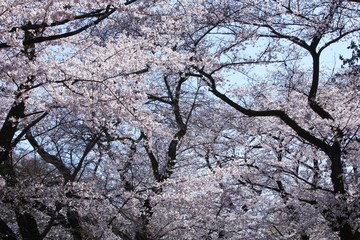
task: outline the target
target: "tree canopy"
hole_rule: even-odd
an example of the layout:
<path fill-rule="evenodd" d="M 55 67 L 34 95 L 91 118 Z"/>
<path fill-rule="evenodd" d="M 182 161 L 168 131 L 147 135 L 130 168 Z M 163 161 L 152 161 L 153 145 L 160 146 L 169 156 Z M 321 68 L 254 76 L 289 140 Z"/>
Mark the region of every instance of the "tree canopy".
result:
<path fill-rule="evenodd" d="M 360 6 L 356 1 L 334 0 L 327 1 L 281 0 L 270 1 L 204 0 L 147 1 L 143 0 L 114 1 L 42 0 L 4 0 L 0 5 L 0 209 L 0 239 L 8 240 L 25 239 L 137 239 L 297 239 L 301 240 L 322 239 L 359 240 L 360 236 L 360 162 L 360 92 L 359 69 Z M 330 66 L 326 53 L 334 47 L 337 60 L 342 62 L 342 67 Z"/>

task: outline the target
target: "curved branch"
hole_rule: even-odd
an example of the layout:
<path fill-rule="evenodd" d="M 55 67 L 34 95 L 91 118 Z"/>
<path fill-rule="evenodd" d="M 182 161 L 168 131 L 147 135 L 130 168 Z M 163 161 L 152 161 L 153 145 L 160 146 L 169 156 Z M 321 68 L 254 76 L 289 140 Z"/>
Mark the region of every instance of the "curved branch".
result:
<path fill-rule="evenodd" d="M 30 131 L 26 132 L 26 137 L 29 142 L 37 153 L 41 156 L 44 161 L 51 164 L 55 166 L 57 170 L 61 173 L 66 183 L 73 180 L 73 178 L 70 170 L 57 156 L 49 154 L 43 147 L 41 147 L 34 137 Z"/>
<path fill-rule="evenodd" d="M 311 109 L 321 117 L 321 118 L 334 120 L 332 116 L 322 107 L 319 104 L 316 100 L 319 82 L 320 68 L 320 54 L 316 53 L 316 46 L 318 42 L 318 40 L 313 40 L 313 41 L 315 45 L 311 47 L 310 51 L 313 61 L 313 73 L 312 82 L 308 97 L 308 103 Z M 317 39 L 319 38 L 315 38 L 313 39 Z"/>
<path fill-rule="evenodd" d="M 11 147 L 15 147 L 20 141 L 21 139 L 26 133 L 27 132 L 34 126 L 38 123 L 44 118 L 48 115 L 48 112 L 44 112 L 41 116 L 37 118 L 26 126 L 21 132 L 15 139 L 11 144 Z"/>
<path fill-rule="evenodd" d="M 51 22 L 53 23 L 48 23 L 44 22 L 39 24 L 33 24 L 29 23 L 18 27 L 14 27 L 8 32 L 14 32 L 20 29 L 25 31 L 26 30 L 35 30 L 44 29 L 48 27 L 51 27 L 60 26 L 75 20 L 87 19 L 88 18 L 102 17 L 102 15 L 107 12 L 104 12 L 105 9 L 100 9 L 92 12 L 87 13 L 70 18 L 64 19 L 59 21 Z"/>
<path fill-rule="evenodd" d="M 215 84 L 215 79 L 211 75 L 206 73 L 202 69 L 197 69 L 198 72 L 209 80 L 211 84 L 211 92 L 217 97 L 238 111 L 250 117 L 276 117 L 280 119 L 288 126 L 296 132 L 300 137 L 304 139 L 318 148 L 322 149 L 324 151 L 328 153 L 330 146 L 320 139 L 314 136 L 309 132 L 303 128 L 294 120 L 287 115 L 284 111 L 280 110 L 254 110 L 245 108 L 233 101 L 224 94 L 218 91 Z"/>
<path fill-rule="evenodd" d="M 342 34 L 340 30 L 340 35 L 337 37 L 327 42 L 322 46 L 319 48 L 318 53 L 319 54 L 325 49 L 331 45 L 337 42 L 348 35 L 353 33 L 356 32 L 360 31 L 360 27 L 355 29 L 354 29 L 350 31 L 343 33 Z M 360 3 L 360 0 L 359 1 Z"/>
<path fill-rule="evenodd" d="M 96 20 L 76 30 L 69 32 L 61 34 L 48 36 L 34 37 L 28 40 L 26 40 L 22 43 L 25 45 L 29 45 L 37 43 L 40 43 L 45 41 L 49 41 L 56 40 L 68 37 L 73 36 L 82 32 L 95 25 L 96 25 L 108 17 L 116 11 L 116 8 L 114 8 L 106 12 L 100 17 Z"/>

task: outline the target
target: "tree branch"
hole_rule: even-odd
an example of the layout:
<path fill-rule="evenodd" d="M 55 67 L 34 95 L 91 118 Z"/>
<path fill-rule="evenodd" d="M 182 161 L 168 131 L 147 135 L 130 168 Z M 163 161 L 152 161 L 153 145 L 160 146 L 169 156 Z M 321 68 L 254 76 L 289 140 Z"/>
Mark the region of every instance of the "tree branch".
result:
<path fill-rule="evenodd" d="M 224 94 L 218 91 L 215 84 L 215 79 L 209 74 L 200 69 L 197 69 L 198 72 L 205 77 L 210 81 L 211 92 L 217 97 L 238 111 L 250 117 L 276 117 L 280 119 L 288 126 L 292 129 L 302 138 L 306 140 L 310 143 L 326 152 L 329 150 L 329 146 L 323 141 L 319 139 L 314 136 L 309 132 L 301 127 L 298 123 L 287 115 L 284 111 L 280 110 L 254 110 L 245 108 L 236 103 L 229 98 Z"/>
<path fill-rule="evenodd" d="M 76 30 L 69 32 L 61 34 L 48 36 L 34 37 L 29 40 L 26 40 L 22 43 L 25 45 L 29 45 L 37 43 L 40 43 L 46 41 L 50 41 L 65 38 L 72 36 L 73 36 L 82 32 L 95 25 L 96 25 L 108 17 L 117 10 L 114 8 L 107 12 L 106 12 L 100 17 L 96 20 Z"/>
<path fill-rule="evenodd" d="M 66 183 L 73 180 L 71 172 L 69 168 L 56 156 L 52 155 L 45 151 L 45 149 L 39 145 L 39 144 L 34 137 L 30 131 L 26 132 L 26 137 L 29 142 L 37 153 L 42 157 L 44 161 L 53 165 L 57 168 L 57 169 L 62 175 Z"/>

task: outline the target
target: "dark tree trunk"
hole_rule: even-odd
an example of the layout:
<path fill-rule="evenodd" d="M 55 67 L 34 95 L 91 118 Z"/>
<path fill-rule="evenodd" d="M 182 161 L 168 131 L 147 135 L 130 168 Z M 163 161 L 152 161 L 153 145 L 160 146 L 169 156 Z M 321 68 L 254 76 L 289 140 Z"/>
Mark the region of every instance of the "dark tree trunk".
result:
<path fill-rule="evenodd" d="M 14 233 L 0 217 L 0 239 L 5 240 L 16 240 L 16 235 Z"/>
<path fill-rule="evenodd" d="M 23 213 L 16 212 L 16 217 L 19 228 L 20 233 L 23 240 L 41 240 L 40 233 L 38 229 L 37 224 L 33 216 L 27 212 Z"/>
<path fill-rule="evenodd" d="M 152 215 L 152 207 L 150 201 L 150 199 L 149 198 L 144 201 L 144 202 L 141 216 L 139 220 L 139 225 L 135 233 L 135 240 L 150 240 L 153 239 L 149 236 L 147 227 L 149 223 L 149 219 Z"/>
<path fill-rule="evenodd" d="M 352 228 L 348 221 L 349 219 L 348 217 L 350 214 L 346 208 L 347 200 L 345 196 L 346 191 L 345 187 L 343 166 L 341 157 L 342 153 L 340 142 L 336 140 L 328 151 L 326 152 L 330 159 L 331 163 L 331 179 L 335 195 L 340 196 L 339 198 L 342 202 L 339 207 L 339 211 L 343 213 L 343 216 L 336 216 L 332 219 L 337 219 L 333 224 L 333 229 L 338 232 L 341 240 L 360 240 L 359 233 L 358 231 Z M 333 221 L 335 220 L 331 220 L 329 222 Z"/>
<path fill-rule="evenodd" d="M 12 161 L 11 157 L 12 151 L 12 141 L 15 134 L 18 129 L 17 127 L 18 125 L 17 121 L 23 117 L 25 109 L 25 105 L 24 102 L 17 102 L 15 101 L 8 114 L 6 118 L 0 131 L 0 174 L 4 177 L 7 182 L 7 184 L 11 186 L 15 185 L 15 172 L 12 165 Z"/>
<path fill-rule="evenodd" d="M 309 240 L 310 239 L 309 236 L 310 235 L 304 234 L 301 235 L 301 240 Z"/>
<path fill-rule="evenodd" d="M 67 217 L 70 227 L 71 232 L 74 240 L 82 240 L 82 234 L 80 222 L 78 213 L 77 212 L 73 210 L 69 210 L 67 213 Z"/>
<path fill-rule="evenodd" d="M 349 223 L 344 223 L 340 228 L 339 235 L 341 240 L 360 240 L 359 236 L 355 233 L 353 234 L 352 228 Z M 342 218 L 343 221 L 347 220 L 343 218 Z"/>
<path fill-rule="evenodd" d="M 337 140 L 327 152 L 328 157 L 329 156 L 331 163 L 331 180 L 333 185 L 334 193 L 337 194 L 345 194 L 345 187 L 343 177 L 344 172 L 343 170 L 343 166 L 341 158 L 342 153 L 340 144 Z"/>

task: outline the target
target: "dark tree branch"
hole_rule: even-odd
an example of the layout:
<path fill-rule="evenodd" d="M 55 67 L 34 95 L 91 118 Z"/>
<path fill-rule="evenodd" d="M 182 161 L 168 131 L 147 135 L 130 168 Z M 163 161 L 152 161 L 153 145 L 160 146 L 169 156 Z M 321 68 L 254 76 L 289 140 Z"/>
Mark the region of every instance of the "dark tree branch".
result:
<path fill-rule="evenodd" d="M 57 168 L 57 169 L 62 175 L 66 183 L 67 182 L 74 180 L 73 179 L 70 169 L 61 161 L 61 159 L 56 156 L 50 154 L 42 147 L 39 144 L 34 137 L 30 131 L 26 132 L 26 137 L 29 142 L 37 153 L 41 156 L 44 161 L 53 165 Z"/>
<path fill-rule="evenodd" d="M 187 125 L 184 121 L 180 109 L 180 105 L 181 85 L 185 82 L 187 78 L 181 77 L 178 82 L 173 92 L 168 81 L 168 77 L 164 77 L 164 82 L 166 86 L 168 96 L 164 97 L 159 97 L 152 95 L 148 95 L 149 99 L 155 100 L 171 105 L 177 126 L 178 130 L 169 144 L 167 151 L 167 161 L 165 167 L 165 171 L 162 173 L 160 173 L 159 168 L 159 164 L 157 159 L 151 150 L 148 144 L 148 139 L 143 132 L 142 134 L 144 137 L 144 143 L 145 149 L 150 159 L 154 176 L 157 181 L 161 182 L 165 180 L 170 177 L 173 172 L 173 169 L 176 164 L 177 153 L 178 145 L 181 139 L 185 136 L 187 129 Z M 189 119 L 192 111 L 192 108 L 188 116 L 187 115 L 187 120 Z M 171 100 L 165 100 L 164 98 L 167 98 Z"/>
<path fill-rule="evenodd" d="M 13 146 L 11 147 L 15 147 L 22 138 L 26 133 L 27 132 L 34 126 L 38 123 L 44 118 L 48 115 L 48 112 L 44 112 L 43 114 L 26 126 L 21 132 L 14 140 L 11 145 Z"/>
<path fill-rule="evenodd" d="M 137 1 L 138 0 L 129 0 L 125 2 L 124 5 L 129 5 Z"/>
<path fill-rule="evenodd" d="M 310 90 L 308 97 L 308 103 L 311 109 L 321 117 L 324 119 L 329 119 L 334 120 L 332 116 L 318 104 L 316 100 L 319 82 L 320 68 L 320 56 L 316 51 L 316 47 L 319 41 L 319 39 L 318 38 L 314 38 L 312 45 L 310 49 L 310 52 L 312 56 L 313 62 L 313 73 L 312 82 Z"/>
<path fill-rule="evenodd" d="M 18 27 L 14 27 L 8 32 L 14 32 L 20 29 L 25 31 L 26 30 L 37 30 L 44 29 L 50 27 L 54 27 L 63 25 L 72 21 L 77 20 L 92 18 L 99 18 L 103 16 L 106 11 L 105 9 L 101 9 L 91 12 L 76 16 L 70 19 L 64 19 L 60 21 L 56 21 L 51 23 L 44 23 L 46 22 L 39 24 L 26 24 Z"/>
<path fill-rule="evenodd" d="M 256 26 L 268 28 L 273 35 L 260 35 L 260 36 L 276 38 L 282 39 L 286 39 L 296 44 L 305 49 L 309 50 L 310 46 L 309 44 L 308 44 L 303 40 L 298 37 L 289 35 L 283 34 L 279 32 L 274 28 L 271 26 L 267 24 L 253 24 Z"/>
<path fill-rule="evenodd" d="M 12 46 L 10 45 L 9 45 L 6 43 L 0 43 L 0 49 L 4 48 L 8 48 Z"/>
<path fill-rule="evenodd" d="M 61 34 L 48 36 L 33 37 L 32 39 L 28 40 L 24 40 L 23 44 L 25 45 L 29 45 L 37 43 L 39 43 L 47 41 L 51 41 L 69 37 L 76 35 L 88 29 L 93 26 L 98 24 L 102 21 L 108 17 L 116 11 L 116 8 L 114 8 L 106 12 L 100 17 L 96 20 L 76 30 L 69 32 Z"/>
<path fill-rule="evenodd" d="M 178 127 L 178 131 L 174 136 L 168 147 L 168 160 L 166 166 L 166 171 L 164 175 L 163 176 L 163 180 L 167 179 L 173 172 L 173 169 L 176 164 L 176 157 L 178 144 L 181 139 L 185 136 L 187 130 L 187 126 L 184 122 L 180 111 L 180 100 L 181 88 L 182 84 L 186 81 L 186 78 L 180 78 L 180 79 L 175 89 L 175 93 L 173 98 L 172 96 L 173 101 L 172 105 L 173 109 L 173 114 L 174 112 L 176 122 Z"/>
<path fill-rule="evenodd" d="M 159 171 L 159 164 L 157 159 L 153 153 L 149 144 L 149 140 L 145 133 L 141 132 L 141 135 L 144 140 L 144 147 L 150 160 L 153 173 L 154 177 L 156 180 L 156 181 L 160 182 L 162 181 L 162 177 Z"/>
<path fill-rule="evenodd" d="M 331 45 L 337 42 L 348 35 L 356 32 L 360 31 L 360 27 L 358 28 L 356 28 L 347 32 L 343 33 L 342 34 L 341 30 L 339 36 L 327 42 L 322 46 L 319 48 L 318 53 L 319 54 L 325 49 Z"/>
<path fill-rule="evenodd" d="M 198 72 L 205 77 L 210 81 L 211 92 L 220 99 L 238 111 L 250 117 L 276 117 L 280 119 L 288 126 L 292 129 L 302 138 L 306 140 L 310 143 L 324 151 L 328 151 L 329 147 L 325 142 L 319 139 L 314 136 L 309 132 L 301 127 L 298 123 L 287 115 L 284 111 L 280 110 L 254 110 L 245 108 L 236 103 L 229 98 L 224 94 L 223 94 L 217 90 L 214 78 L 209 74 L 200 69 L 197 69 Z"/>
<path fill-rule="evenodd" d="M 101 132 L 93 136 L 93 138 L 87 143 L 83 153 L 75 169 L 72 174 L 72 179 L 74 180 L 81 169 L 83 165 L 83 163 L 85 159 L 90 152 L 94 147 L 96 144 L 100 139 L 102 135 Z"/>
<path fill-rule="evenodd" d="M 157 101 L 171 105 L 172 103 L 171 101 L 167 100 L 168 97 L 167 96 L 163 97 L 159 97 L 151 94 L 146 94 L 148 95 L 148 99 L 150 100 Z"/>

